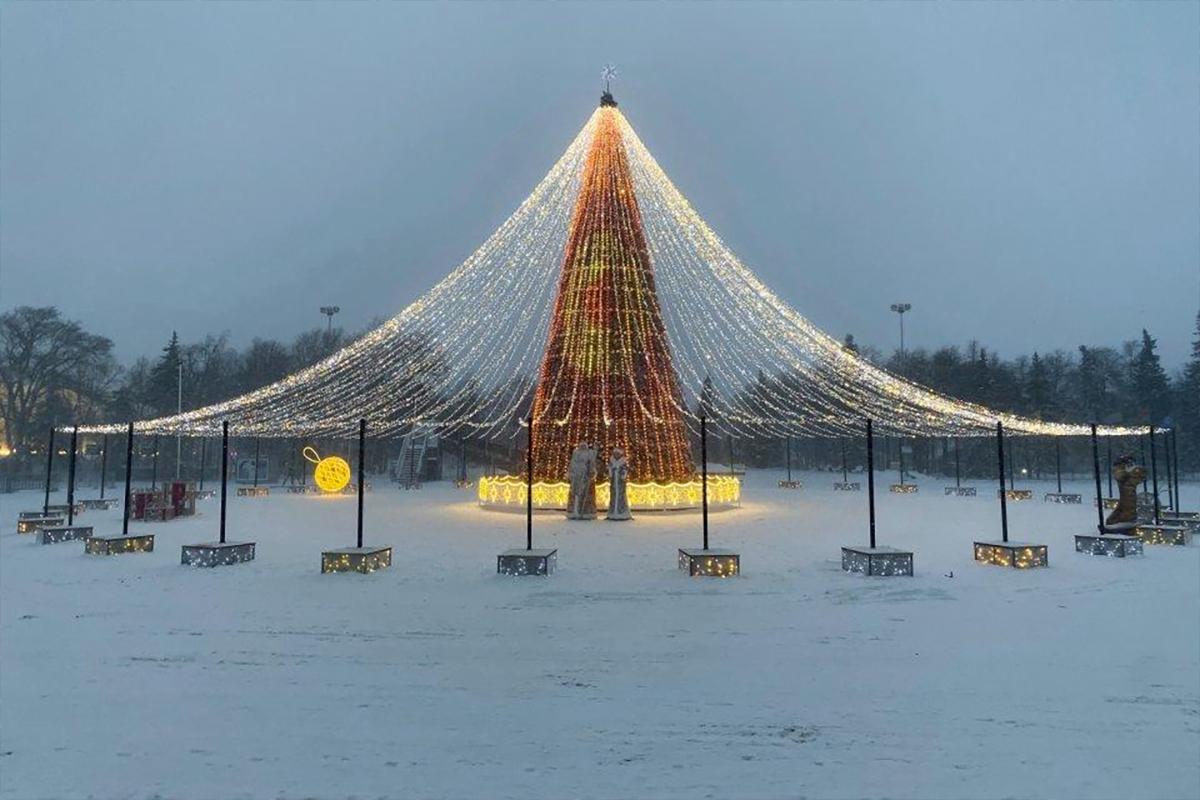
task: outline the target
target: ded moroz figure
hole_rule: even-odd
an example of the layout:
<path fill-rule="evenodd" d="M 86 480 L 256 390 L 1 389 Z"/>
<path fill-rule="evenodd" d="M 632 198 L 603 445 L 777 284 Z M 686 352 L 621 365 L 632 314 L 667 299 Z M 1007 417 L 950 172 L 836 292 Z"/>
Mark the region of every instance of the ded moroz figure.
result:
<path fill-rule="evenodd" d="M 610 488 L 610 498 L 606 519 L 617 521 L 632 520 L 627 493 L 627 485 L 629 465 L 621 447 L 615 447 L 612 452 L 608 467 L 608 473 Z"/>
<path fill-rule="evenodd" d="M 596 518 L 595 483 L 597 469 L 595 449 L 585 442 L 580 442 L 572 453 L 569 464 L 568 476 L 570 485 L 568 503 L 567 519 L 590 520 Z"/>

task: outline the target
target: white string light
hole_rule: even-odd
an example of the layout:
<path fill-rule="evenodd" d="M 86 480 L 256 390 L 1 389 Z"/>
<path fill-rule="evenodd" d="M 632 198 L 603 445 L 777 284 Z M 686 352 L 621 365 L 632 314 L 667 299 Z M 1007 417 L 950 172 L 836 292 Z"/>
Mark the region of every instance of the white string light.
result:
<path fill-rule="evenodd" d="M 821 331 L 769 290 L 724 244 L 673 185 L 616 106 L 598 108 L 555 165 L 522 204 L 478 250 L 425 295 L 378 328 L 328 358 L 264 388 L 201 409 L 134 423 L 137 434 L 215 435 L 225 419 L 236 434 L 262 436 L 353 436 L 362 417 L 374 435 L 390 435 L 419 423 L 435 423 L 444 431 L 490 438 L 515 435 L 529 407 L 547 336 L 568 233 L 589 147 L 602 118 L 618 125 L 647 243 L 663 324 L 647 326 L 644 320 L 658 315 L 649 305 L 628 314 L 629 324 L 641 326 L 629 342 L 658 338 L 678 377 L 683 394 L 678 410 L 693 428 L 702 398 L 716 428 L 740 435 L 841 435 L 860 432 L 862 418 L 871 417 L 881 435 L 990 435 L 999 419 L 1012 434 L 1085 435 L 1089 426 L 1038 421 L 950 398 L 875 367 Z M 631 384 L 633 407 L 652 421 L 659 414 Z M 124 423 L 80 427 L 80 433 L 123 433 Z M 1103 435 L 1135 435 L 1140 429 L 1104 426 Z M 610 224 L 628 227 L 638 223 L 624 215 Z M 659 387 L 658 397 L 679 397 L 670 387 Z"/>

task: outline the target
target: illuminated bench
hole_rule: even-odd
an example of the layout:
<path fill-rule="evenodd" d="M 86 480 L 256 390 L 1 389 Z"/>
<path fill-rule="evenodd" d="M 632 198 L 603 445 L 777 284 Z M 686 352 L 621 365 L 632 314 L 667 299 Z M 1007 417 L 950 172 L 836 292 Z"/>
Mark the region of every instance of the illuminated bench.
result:
<path fill-rule="evenodd" d="M 1143 554 L 1143 542 L 1135 536 L 1123 534 L 1108 534 L 1090 533 L 1075 535 L 1075 548 L 1077 552 L 1086 554 L 1120 558 Z"/>
<path fill-rule="evenodd" d="M 210 542 L 181 546 L 181 564 L 186 566 L 199 567 L 213 567 L 237 564 L 255 560 L 255 542 Z"/>
<path fill-rule="evenodd" d="M 861 491 L 861 484 L 858 482 L 836 482 L 832 485 L 835 491 Z"/>
<path fill-rule="evenodd" d="M 114 508 L 119 504 L 119 498 L 91 498 L 80 501 L 84 508 L 90 510 L 106 510 Z"/>
<path fill-rule="evenodd" d="M 365 574 L 390 567 L 392 562 L 392 548 L 389 546 L 359 547 L 345 548 L 322 552 L 321 573 L 345 572 L 355 572 Z"/>
<path fill-rule="evenodd" d="M 269 495 L 269 488 L 266 486 L 252 486 L 248 487 L 237 487 L 237 496 L 242 497 L 260 497 Z"/>
<path fill-rule="evenodd" d="M 557 555 L 557 549 L 527 549 L 522 548 L 508 550 L 497 556 L 497 574 L 513 576 L 546 576 L 552 573 L 556 567 Z"/>
<path fill-rule="evenodd" d="M 1082 504 L 1082 495 L 1077 493 L 1045 493 L 1043 502 L 1051 502 L 1061 504 Z"/>
<path fill-rule="evenodd" d="M 38 532 L 38 540 L 41 545 L 55 544 L 69 541 L 84 540 L 93 535 L 93 526 L 70 525 L 68 526 L 52 526 L 42 527 Z"/>
<path fill-rule="evenodd" d="M 974 497 L 977 496 L 977 488 L 972 486 L 970 487 L 962 487 L 957 486 L 953 487 L 945 487 L 944 492 L 944 496 Z"/>
<path fill-rule="evenodd" d="M 1155 545 L 1190 546 L 1193 531 L 1190 527 L 1182 525 L 1168 525 L 1138 524 L 1134 529 L 1134 534 L 1143 544 Z"/>
<path fill-rule="evenodd" d="M 996 490 L 998 499 L 1001 491 L 1003 491 L 1006 499 L 1010 501 L 1023 501 L 1032 499 L 1033 493 L 1031 489 L 1008 489 L 1004 490 Z"/>
<path fill-rule="evenodd" d="M 1022 569 L 1048 566 L 1048 549 L 1046 545 L 1019 542 L 987 541 L 975 541 L 974 546 L 974 559 L 979 562 L 992 565 Z"/>
<path fill-rule="evenodd" d="M 842 546 L 842 567 L 844 571 L 873 576 L 913 576 L 913 553 L 889 547 L 873 547 Z"/>
<path fill-rule="evenodd" d="M 118 535 L 102 537 L 91 536 L 85 540 L 85 553 L 92 555 L 115 555 L 129 553 L 152 552 L 154 548 L 154 534 L 138 534 L 125 536 Z"/>
<path fill-rule="evenodd" d="M 918 484 L 893 484 L 889 486 L 890 493 L 903 494 L 910 494 L 918 492 Z"/>
<path fill-rule="evenodd" d="M 692 576 L 719 577 L 731 577 L 740 574 L 740 555 L 727 550 L 711 549 L 686 549 L 680 548 L 678 552 L 678 568 Z"/>
<path fill-rule="evenodd" d="M 64 517 L 56 515 L 43 515 L 39 513 L 35 516 L 25 516 L 27 512 L 23 512 L 17 523 L 17 531 L 19 534 L 36 533 L 41 527 L 52 526 L 62 526 L 65 521 Z"/>

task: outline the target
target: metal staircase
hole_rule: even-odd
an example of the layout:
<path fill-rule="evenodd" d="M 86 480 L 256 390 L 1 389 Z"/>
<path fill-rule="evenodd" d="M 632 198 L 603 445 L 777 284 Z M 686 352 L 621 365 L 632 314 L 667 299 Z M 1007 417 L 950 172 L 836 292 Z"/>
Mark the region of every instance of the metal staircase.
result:
<path fill-rule="evenodd" d="M 430 436 L 429 429 L 422 427 L 410 431 L 404 438 L 397 466 L 396 477 L 401 487 L 405 489 L 421 489 L 421 482 Z"/>

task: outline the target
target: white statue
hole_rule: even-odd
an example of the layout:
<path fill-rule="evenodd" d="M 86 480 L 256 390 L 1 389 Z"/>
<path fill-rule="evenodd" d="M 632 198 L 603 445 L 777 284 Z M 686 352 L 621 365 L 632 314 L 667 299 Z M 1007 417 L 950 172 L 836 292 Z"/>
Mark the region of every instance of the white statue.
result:
<path fill-rule="evenodd" d="M 580 442 L 572 453 L 568 469 L 569 491 L 567 519 L 586 520 L 596 519 L 595 490 L 595 480 L 597 471 L 595 450 L 587 442 Z"/>
<path fill-rule="evenodd" d="M 619 521 L 632 519 L 627 494 L 628 471 L 629 467 L 622 448 L 617 447 L 613 449 L 608 466 L 610 493 L 609 505 L 606 519 Z"/>

